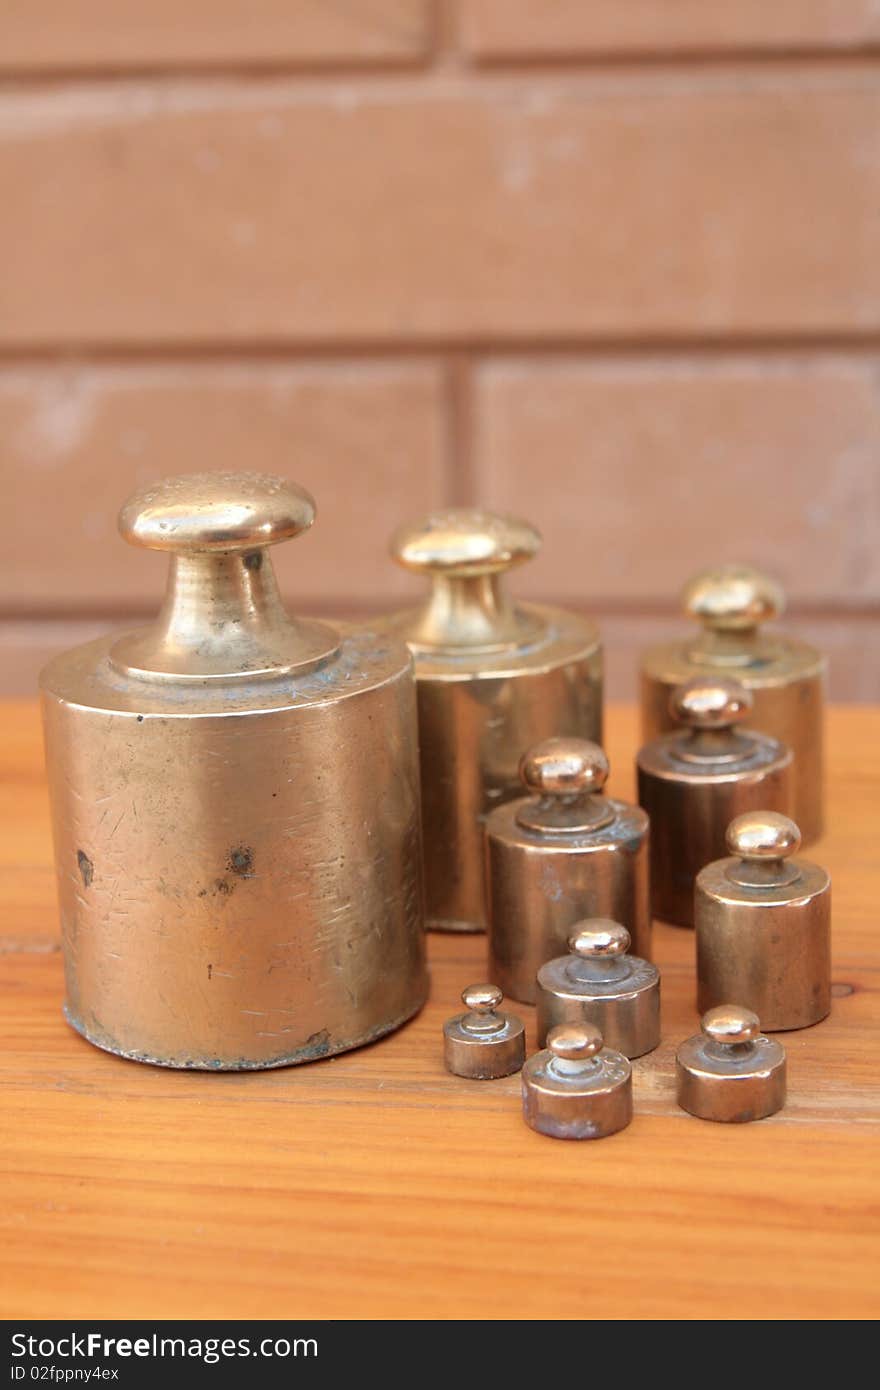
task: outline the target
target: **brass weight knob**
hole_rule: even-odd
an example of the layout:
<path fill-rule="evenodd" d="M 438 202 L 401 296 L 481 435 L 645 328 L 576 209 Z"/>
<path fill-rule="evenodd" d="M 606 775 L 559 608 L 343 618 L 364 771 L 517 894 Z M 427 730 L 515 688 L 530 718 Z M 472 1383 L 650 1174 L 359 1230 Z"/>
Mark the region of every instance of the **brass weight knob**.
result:
<path fill-rule="evenodd" d="M 736 884 L 754 887 L 782 887 L 795 881 L 800 875 L 796 865 L 785 863 L 800 849 L 801 839 L 799 828 L 793 820 L 778 813 L 767 811 L 748 812 L 735 818 L 728 827 L 726 837 L 727 848 L 737 861 L 728 868 L 728 877 Z"/>
<path fill-rule="evenodd" d="M 556 1138 L 583 1139 L 604 1137 L 625 1127 L 632 1118 L 631 1066 L 627 1058 L 604 1045 L 602 1033 L 595 1024 L 583 1022 L 560 1025 L 549 1031 L 546 1049 L 537 1053 L 526 1062 L 522 1074 L 523 1114 L 527 1125 L 541 1133 Z"/>
<path fill-rule="evenodd" d="M 204 473 L 178 476 L 148 485 L 130 498 L 119 513 L 119 531 L 133 545 L 171 553 L 171 567 L 165 602 L 155 625 L 120 637 L 111 650 L 111 662 L 127 675 L 192 680 L 244 678 L 302 673 L 338 651 L 338 635 L 326 624 L 292 619 L 283 605 L 266 547 L 299 535 L 312 525 L 317 511 L 309 492 L 282 478 L 247 473 Z"/>
<path fill-rule="evenodd" d="M 629 1058 L 638 1057 L 654 1049 L 660 1041 L 660 976 L 654 964 L 628 954 L 631 941 L 630 933 L 621 923 L 598 917 L 578 923 L 568 941 L 570 954 L 551 960 L 539 969 L 537 979 L 537 1030 L 539 1044 L 543 1046 L 552 1029 L 563 1024 L 588 1024 L 599 1028 L 609 1045 Z"/>
<path fill-rule="evenodd" d="M 538 530 L 525 521 L 474 509 L 454 509 L 435 513 L 418 522 L 401 527 L 391 538 L 391 555 L 403 568 L 427 576 L 432 584 L 430 597 L 408 628 L 407 639 L 416 648 L 489 652 L 539 637 L 544 628 L 534 615 L 515 604 L 504 587 L 503 573 L 533 558 L 542 544 Z"/>
<path fill-rule="evenodd" d="M 547 833 L 597 829 L 613 821 L 613 812 L 601 796 L 609 774 L 609 765 L 606 755 L 597 743 L 574 737 L 553 737 L 536 745 L 521 757 L 519 768 L 521 781 L 533 799 L 524 802 L 516 814 L 517 823 L 522 827 Z"/>
<path fill-rule="evenodd" d="M 677 1052 L 676 1065 L 679 1106 L 699 1118 L 725 1122 L 746 1122 L 773 1114 L 784 1105 L 786 1092 L 786 1056 L 781 1044 L 761 1034 L 758 1016 L 750 1010 L 737 1005 L 727 1004 L 711 1008 L 701 1019 L 701 1032 L 683 1043 Z"/>
<path fill-rule="evenodd" d="M 755 740 L 740 732 L 736 727 L 747 719 L 753 708 L 753 699 L 748 689 L 734 679 L 708 675 L 694 678 L 673 689 L 669 703 L 670 713 L 681 729 L 673 744 L 674 755 L 684 761 L 702 764 L 740 761 L 755 753 Z"/>
<path fill-rule="evenodd" d="M 493 1079 L 506 1076 L 521 1069 L 525 1055 L 525 1037 L 523 1023 L 516 1017 L 499 1011 L 504 995 L 494 984 L 475 984 L 467 987 L 460 996 L 467 1012 L 450 1018 L 444 1025 L 444 1055 L 446 1067 L 451 1073 L 471 1079 Z"/>
<path fill-rule="evenodd" d="M 728 565 L 703 571 L 688 582 L 682 593 L 682 605 L 688 613 L 712 632 L 744 632 L 782 614 L 785 607 L 785 593 L 774 580 L 752 567 L 743 565 Z"/>

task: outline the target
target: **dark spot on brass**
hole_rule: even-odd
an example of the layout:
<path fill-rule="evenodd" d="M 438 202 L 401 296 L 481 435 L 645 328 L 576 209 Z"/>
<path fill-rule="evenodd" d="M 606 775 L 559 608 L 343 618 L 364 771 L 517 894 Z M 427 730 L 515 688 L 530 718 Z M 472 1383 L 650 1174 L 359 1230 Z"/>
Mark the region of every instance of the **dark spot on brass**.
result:
<path fill-rule="evenodd" d="M 144 717 L 142 714 L 138 714 L 140 715 L 137 715 L 137 722 L 140 722 L 139 723 L 144 721 Z"/>
<path fill-rule="evenodd" d="M 831 995 L 835 998 L 840 998 L 852 995 L 856 992 L 856 986 L 849 983 L 841 982 L 834 982 L 831 987 Z"/>
<path fill-rule="evenodd" d="M 230 884 L 227 879 L 217 879 L 215 883 L 215 892 L 225 896 L 230 895 L 234 890 L 234 884 Z"/>
<path fill-rule="evenodd" d="M 254 572 L 258 572 L 261 568 L 263 561 L 263 552 L 258 550 L 245 555 L 244 560 L 244 564 L 247 569 Z"/>
<path fill-rule="evenodd" d="M 253 851 L 247 846 L 238 846 L 231 850 L 227 863 L 227 867 L 236 874 L 243 877 L 250 876 L 253 868 Z"/>
<path fill-rule="evenodd" d="M 77 850 L 77 861 L 83 884 L 86 889 L 91 886 L 94 876 L 94 864 L 83 850 Z"/>
<path fill-rule="evenodd" d="M 208 964 L 207 968 L 208 980 L 210 981 L 212 977 L 213 968 L 212 964 Z"/>
<path fill-rule="evenodd" d="M 330 1049 L 330 1035 L 328 1029 L 324 1029 L 311 1034 L 303 1047 L 298 1049 L 297 1058 L 301 1061 L 319 1058 L 326 1055 Z"/>

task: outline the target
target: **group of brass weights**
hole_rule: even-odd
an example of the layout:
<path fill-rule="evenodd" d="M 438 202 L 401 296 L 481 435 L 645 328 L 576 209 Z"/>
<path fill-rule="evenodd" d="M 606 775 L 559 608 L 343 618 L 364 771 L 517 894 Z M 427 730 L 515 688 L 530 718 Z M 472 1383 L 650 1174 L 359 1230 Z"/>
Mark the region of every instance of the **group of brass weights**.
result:
<path fill-rule="evenodd" d="M 660 976 L 650 959 L 652 917 L 696 929 L 697 997 L 702 1032 L 681 1044 L 676 1059 L 678 1102 L 700 1118 L 739 1123 L 773 1114 L 785 1103 L 786 1059 L 781 1043 L 760 1033 L 808 1027 L 830 1011 L 830 880 L 823 868 L 793 857 L 802 841 L 795 814 L 815 838 L 821 831 L 823 658 L 811 648 L 786 638 L 764 636 L 759 625 L 782 610 L 783 595 L 766 577 L 741 566 L 701 574 L 685 589 L 685 609 L 704 624 L 698 640 L 652 649 L 642 664 L 643 726 L 648 740 L 637 755 L 639 807 L 602 795 L 610 768 L 601 747 L 601 682 L 596 635 L 582 620 L 564 617 L 569 633 L 580 624 L 580 659 L 542 660 L 544 677 L 566 665 L 570 698 L 554 735 L 531 746 L 518 761 L 519 799 L 501 775 L 512 734 L 543 723 L 540 696 L 531 683 L 536 655 L 519 670 L 514 645 L 492 629 L 491 614 L 501 613 L 509 636 L 522 624 L 541 631 L 541 609 L 511 607 L 499 586 L 451 596 L 447 577 L 429 664 L 416 647 L 421 714 L 428 708 L 437 736 L 422 749 L 425 821 L 430 924 L 446 930 L 480 930 L 484 902 L 491 984 L 469 986 L 461 996 L 467 1010 L 444 1025 L 444 1058 L 451 1073 L 486 1080 L 522 1070 L 523 1117 L 532 1128 L 556 1138 L 596 1138 L 621 1130 L 632 1117 L 630 1060 L 653 1050 L 660 1042 Z M 481 547 L 480 574 L 486 574 L 490 534 L 508 566 L 523 557 L 525 529 L 494 518 L 454 515 L 401 534 L 396 550 L 403 562 L 435 574 Z M 467 749 L 491 752 L 493 776 L 475 780 L 473 764 L 445 753 L 459 776 L 437 779 L 443 699 L 447 734 L 466 708 L 471 719 Z M 537 1006 L 538 1053 L 526 1061 L 523 1023 L 498 1009 L 505 995 Z M 440 644 L 454 616 L 458 650 Z M 466 640 L 495 636 L 493 651 Z M 482 718 L 485 740 L 474 737 L 473 724 Z M 503 668 L 502 695 L 490 682 Z M 456 712 L 447 682 L 457 678 Z"/>
<path fill-rule="evenodd" d="M 629 1064 L 601 1040 L 634 1057 L 657 1044 L 658 975 L 650 960 L 649 851 L 655 915 L 686 922 L 695 872 L 700 1008 L 729 1003 L 756 1010 L 768 1029 L 801 1027 L 828 1012 L 828 881 L 822 870 L 786 857 L 799 843 L 790 808 L 808 836 L 820 832 L 823 660 L 810 648 L 759 630 L 782 606 L 775 586 L 748 569 L 708 573 L 689 587 L 685 604 L 704 626 L 699 638 L 650 651 L 643 666 L 646 745 L 639 759 L 641 809 L 602 795 L 602 651 L 594 624 L 566 611 L 513 601 L 502 574 L 535 554 L 540 538 L 528 524 L 472 510 L 439 513 L 395 536 L 394 558 L 432 581 L 421 605 L 367 625 L 315 622 L 289 615 L 278 592 L 267 547 L 307 531 L 316 516 L 312 497 L 287 480 L 252 474 L 194 474 L 148 485 L 119 514 L 125 540 L 169 555 L 167 597 L 154 624 L 91 642 L 53 659 L 40 676 L 69 1021 L 90 1043 L 130 1059 L 183 1069 L 238 1070 L 304 1063 L 371 1042 L 417 1013 L 427 993 L 423 926 L 475 932 L 489 927 L 491 973 L 512 997 L 538 1001 L 544 1051 L 524 1068 L 528 1116 L 554 1133 L 607 1133 L 629 1114 Z M 751 1016 L 730 1007 L 704 1021 L 707 1038 L 681 1050 L 682 1103 L 716 1118 L 750 1118 L 781 1101 L 781 1062 Z M 474 1076 L 508 1072 L 522 1061 L 522 1027 L 497 1015 L 498 989 L 466 990 L 467 1014 L 446 1032 L 449 1064 Z M 732 858 L 715 862 L 729 821 Z M 761 736 L 736 726 L 750 706 Z"/>

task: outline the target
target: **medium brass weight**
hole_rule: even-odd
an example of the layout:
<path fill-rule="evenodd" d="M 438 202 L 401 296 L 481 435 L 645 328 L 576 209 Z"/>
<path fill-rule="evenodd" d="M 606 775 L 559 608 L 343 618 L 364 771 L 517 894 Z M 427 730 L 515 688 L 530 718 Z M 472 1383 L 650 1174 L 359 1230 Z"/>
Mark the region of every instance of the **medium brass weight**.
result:
<path fill-rule="evenodd" d="M 432 581 L 426 602 L 386 619 L 389 629 L 405 639 L 413 652 L 417 677 L 428 927 L 454 931 L 485 930 L 483 827 L 490 810 L 521 794 L 518 765 L 524 751 L 547 736 L 569 734 L 600 742 L 602 721 L 602 653 L 595 624 L 568 610 L 515 602 L 505 587 L 504 573 L 530 559 L 539 550 L 540 536 L 529 523 L 485 512 L 461 509 L 437 513 L 399 530 L 391 541 L 392 554 L 402 566 Z"/>
<path fill-rule="evenodd" d="M 166 601 L 155 624 L 119 636 L 103 637 L 50 661 L 41 682 L 66 981 L 66 1016 L 91 1043 L 129 1058 L 175 1067 L 211 1069 L 261 1068 L 303 1062 L 363 1044 L 397 1026 L 420 1008 L 426 994 L 415 690 L 409 653 L 393 636 L 295 619 L 283 608 L 266 546 L 303 532 L 315 519 L 312 498 L 289 482 L 257 475 L 202 475 L 174 478 L 133 496 L 119 517 L 125 540 L 171 554 Z"/>

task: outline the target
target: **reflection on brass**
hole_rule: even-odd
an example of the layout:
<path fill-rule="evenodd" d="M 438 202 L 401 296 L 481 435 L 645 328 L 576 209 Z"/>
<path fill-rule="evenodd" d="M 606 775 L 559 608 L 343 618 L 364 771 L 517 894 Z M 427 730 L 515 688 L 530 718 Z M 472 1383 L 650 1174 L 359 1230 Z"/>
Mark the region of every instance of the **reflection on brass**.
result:
<path fill-rule="evenodd" d="M 546 1049 L 529 1058 L 522 1070 L 523 1117 L 530 1128 L 550 1137 L 564 1139 L 592 1139 L 604 1137 L 625 1128 L 632 1118 L 632 1073 L 629 1059 L 605 1045 L 600 1029 L 591 1023 L 571 1024 L 554 1027 L 548 1036 Z"/>
<path fill-rule="evenodd" d="M 585 917 L 608 917 L 628 928 L 637 955 L 650 958 L 651 924 L 649 900 L 648 819 L 643 809 L 601 795 L 609 772 L 607 759 L 599 745 L 575 738 L 553 738 L 533 747 L 521 760 L 521 778 L 530 795 L 495 809 L 487 820 L 486 837 L 490 972 L 510 998 L 535 1003 L 539 967 L 563 951 L 575 924 Z"/>
<path fill-rule="evenodd" d="M 570 953 L 547 962 L 537 973 L 537 1034 L 539 1046 L 544 1046 L 550 1030 L 560 1024 L 589 1022 L 599 1028 L 607 1045 L 633 1059 L 656 1048 L 660 1040 L 660 977 L 656 966 L 629 953 L 630 934 L 621 924 L 607 919 L 590 919 L 577 923 L 568 943 Z"/>
<path fill-rule="evenodd" d="M 515 602 L 506 589 L 503 572 L 532 558 L 540 544 L 538 533 L 527 523 L 483 512 L 456 510 L 437 514 L 399 531 L 392 540 L 392 554 L 401 565 L 430 579 L 432 589 L 423 605 L 390 617 L 388 627 L 406 639 L 414 655 L 418 690 L 428 926 L 447 930 L 472 931 L 485 929 L 482 835 L 486 814 L 519 792 L 517 768 L 521 752 L 543 737 L 568 733 L 601 739 L 602 659 L 596 626 L 581 617 L 559 609 Z"/>
<path fill-rule="evenodd" d="M 676 1059 L 678 1102 L 683 1109 L 700 1118 L 719 1122 L 740 1123 L 764 1118 L 778 1111 L 786 1101 L 786 1056 L 781 1044 L 761 1035 L 758 1015 L 740 1005 L 724 1004 L 707 1011 L 701 1020 L 701 1033 L 686 1040 L 679 1048 Z"/>
<path fill-rule="evenodd" d="M 823 738 L 826 659 L 815 647 L 777 633 L 762 630 L 761 624 L 781 614 L 785 598 L 777 584 L 747 566 L 729 566 L 701 573 L 683 590 L 684 610 L 702 624 L 701 630 L 691 638 L 653 647 L 644 654 L 641 674 L 642 736 L 645 743 L 676 727 L 668 702 L 674 688 L 694 677 L 731 676 L 748 688 L 754 701 L 749 725 L 788 746 L 794 755 L 793 813 L 807 843 L 821 835 L 823 820 Z"/>
<path fill-rule="evenodd" d="M 651 821 L 651 880 L 653 916 L 683 926 L 693 926 L 693 899 L 695 874 L 706 864 L 724 854 L 727 827 L 735 817 L 749 810 L 764 809 L 790 814 L 792 807 L 792 756 L 781 742 L 740 726 L 743 720 L 751 721 L 752 694 L 738 682 L 711 674 L 698 677 L 672 691 L 671 709 L 680 731 L 664 735 L 643 747 L 637 755 L 638 799 Z"/>
<path fill-rule="evenodd" d="M 119 526 L 127 541 L 171 554 L 168 588 L 159 619 L 147 628 L 90 643 L 51 661 L 41 680 L 65 967 L 67 1019 L 92 1043 L 130 1058 L 175 1067 L 230 1069 L 269 1067 L 311 1060 L 359 1045 L 395 1027 L 418 1010 L 426 994 L 418 801 L 416 706 L 411 664 L 405 645 L 383 635 L 294 619 L 284 610 L 266 546 L 302 533 L 315 519 L 310 496 L 284 480 L 246 474 L 179 477 L 144 489 L 123 508 Z"/>
<path fill-rule="evenodd" d="M 501 990 L 489 983 L 468 986 L 460 996 L 467 1012 L 451 1017 L 444 1025 L 444 1058 L 447 1069 L 452 1073 L 469 1079 L 484 1080 L 500 1078 L 520 1070 L 525 1056 L 525 1036 L 523 1023 L 516 1016 L 500 1012 L 503 995 Z"/>
<path fill-rule="evenodd" d="M 765 1030 L 774 1031 L 802 1028 L 822 1020 L 831 1010 L 831 970 L 830 953 L 831 897 L 829 874 L 809 861 L 794 858 L 801 842 L 797 824 L 785 817 L 768 811 L 742 814 L 728 828 L 727 845 L 731 855 L 707 865 L 698 875 L 695 888 L 695 913 L 699 1010 L 703 1011 L 733 1000 L 757 1013 Z"/>

